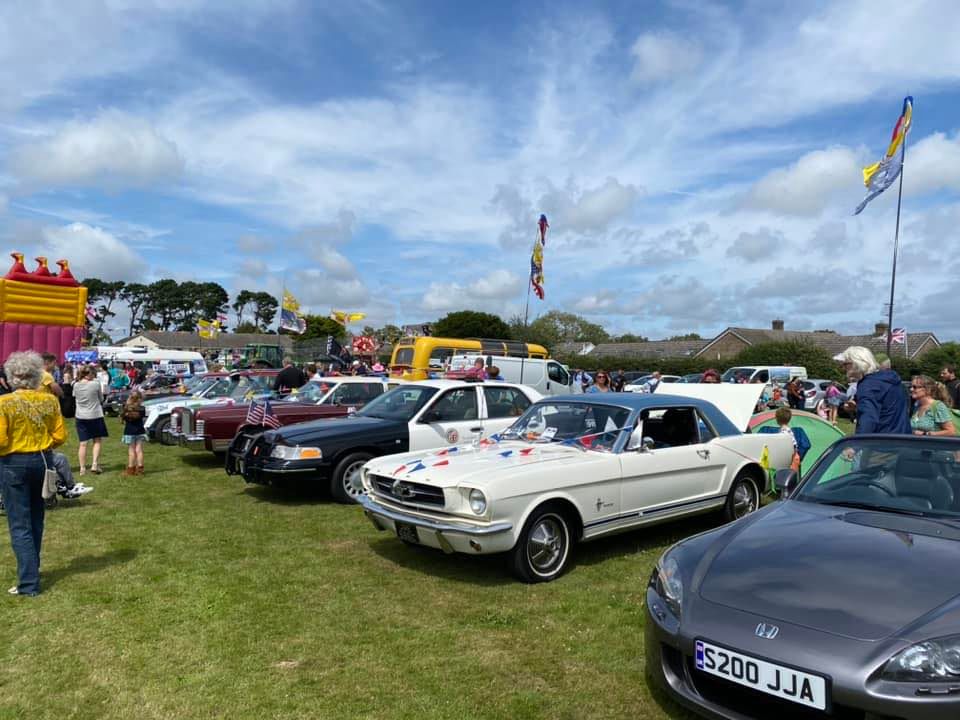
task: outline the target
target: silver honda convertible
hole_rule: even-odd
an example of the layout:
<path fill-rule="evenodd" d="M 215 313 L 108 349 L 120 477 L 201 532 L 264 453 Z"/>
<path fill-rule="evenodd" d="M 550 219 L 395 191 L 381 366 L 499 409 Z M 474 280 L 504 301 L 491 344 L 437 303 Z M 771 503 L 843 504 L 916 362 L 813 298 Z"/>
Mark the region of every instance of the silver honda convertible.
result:
<path fill-rule="evenodd" d="M 955 720 L 960 717 L 960 438 L 875 435 L 850 437 L 834 444 L 800 483 L 789 470 L 777 475 L 784 499 L 738 521 L 685 540 L 668 549 L 659 560 L 647 587 L 645 640 L 648 677 L 665 688 L 670 696 L 706 717 L 736 720 L 758 719 Z"/>

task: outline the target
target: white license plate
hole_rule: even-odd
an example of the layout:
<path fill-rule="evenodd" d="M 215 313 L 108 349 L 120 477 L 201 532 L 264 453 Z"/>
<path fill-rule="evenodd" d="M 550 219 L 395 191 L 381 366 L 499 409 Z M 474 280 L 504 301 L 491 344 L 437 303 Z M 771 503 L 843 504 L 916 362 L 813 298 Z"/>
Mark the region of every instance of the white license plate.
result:
<path fill-rule="evenodd" d="M 827 710 L 827 683 L 825 678 L 769 662 L 702 641 L 697 640 L 695 647 L 695 664 L 699 670 L 774 696 L 819 710 Z"/>

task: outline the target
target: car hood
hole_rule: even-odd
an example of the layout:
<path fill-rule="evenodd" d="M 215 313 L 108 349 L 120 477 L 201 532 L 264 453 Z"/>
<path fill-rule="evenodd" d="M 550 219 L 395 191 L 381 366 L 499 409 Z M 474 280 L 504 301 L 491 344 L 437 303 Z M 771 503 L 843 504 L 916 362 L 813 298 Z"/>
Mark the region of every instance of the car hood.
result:
<path fill-rule="evenodd" d="M 668 388 L 660 387 L 657 391 L 658 395 L 667 395 L 701 399 L 713 404 L 742 432 L 746 431 L 759 399 L 765 387 L 762 383 L 743 384 L 725 383 L 674 383 Z"/>
<path fill-rule="evenodd" d="M 294 424 L 269 433 L 268 438 L 291 445 L 302 445 L 315 444 L 326 439 L 340 438 L 354 434 L 360 436 L 370 433 L 377 433 L 389 430 L 407 429 L 407 422 L 363 416 L 349 415 L 336 418 L 327 418 Z"/>
<path fill-rule="evenodd" d="M 721 536 L 726 543 L 706 564 L 698 592 L 708 601 L 775 620 L 784 621 L 849 638 L 875 640 L 891 636 L 960 594 L 960 576 L 952 572 L 960 545 L 960 531 L 926 519 L 791 501 L 786 502 Z"/>
<path fill-rule="evenodd" d="M 535 444 L 518 441 L 508 441 L 477 446 L 463 445 L 433 451 L 399 454 L 371 461 L 366 468 L 372 473 L 389 477 L 400 478 L 441 487 L 454 487 L 465 481 L 473 485 L 485 486 L 505 476 L 513 478 L 519 473 L 551 463 L 564 461 L 564 473 L 577 472 L 570 469 L 570 464 L 587 462 L 600 456 L 600 452 L 591 452 L 568 446 L 552 444 Z"/>

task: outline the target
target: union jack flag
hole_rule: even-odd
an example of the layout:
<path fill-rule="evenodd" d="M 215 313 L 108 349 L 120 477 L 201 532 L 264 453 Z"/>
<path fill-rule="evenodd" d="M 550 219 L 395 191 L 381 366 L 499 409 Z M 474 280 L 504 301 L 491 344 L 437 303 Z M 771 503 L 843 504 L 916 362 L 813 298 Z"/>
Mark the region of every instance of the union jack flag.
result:
<path fill-rule="evenodd" d="M 892 343 L 904 344 L 906 340 L 906 330 L 903 328 L 895 328 L 891 331 L 890 338 Z"/>

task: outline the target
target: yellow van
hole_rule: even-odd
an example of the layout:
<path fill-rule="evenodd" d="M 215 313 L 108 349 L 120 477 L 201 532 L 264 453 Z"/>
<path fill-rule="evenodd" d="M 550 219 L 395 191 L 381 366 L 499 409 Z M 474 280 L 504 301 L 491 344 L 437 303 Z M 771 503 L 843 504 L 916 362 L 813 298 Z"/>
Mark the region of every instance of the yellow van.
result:
<path fill-rule="evenodd" d="M 427 379 L 431 373 L 442 373 L 450 357 L 471 352 L 488 355 L 515 357 L 540 358 L 544 359 L 548 357 L 548 350 L 542 346 L 515 341 L 488 339 L 463 339 L 432 337 L 403 337 L 394 345 L 389 375 L 406 380 L 420 380 Z"/>

